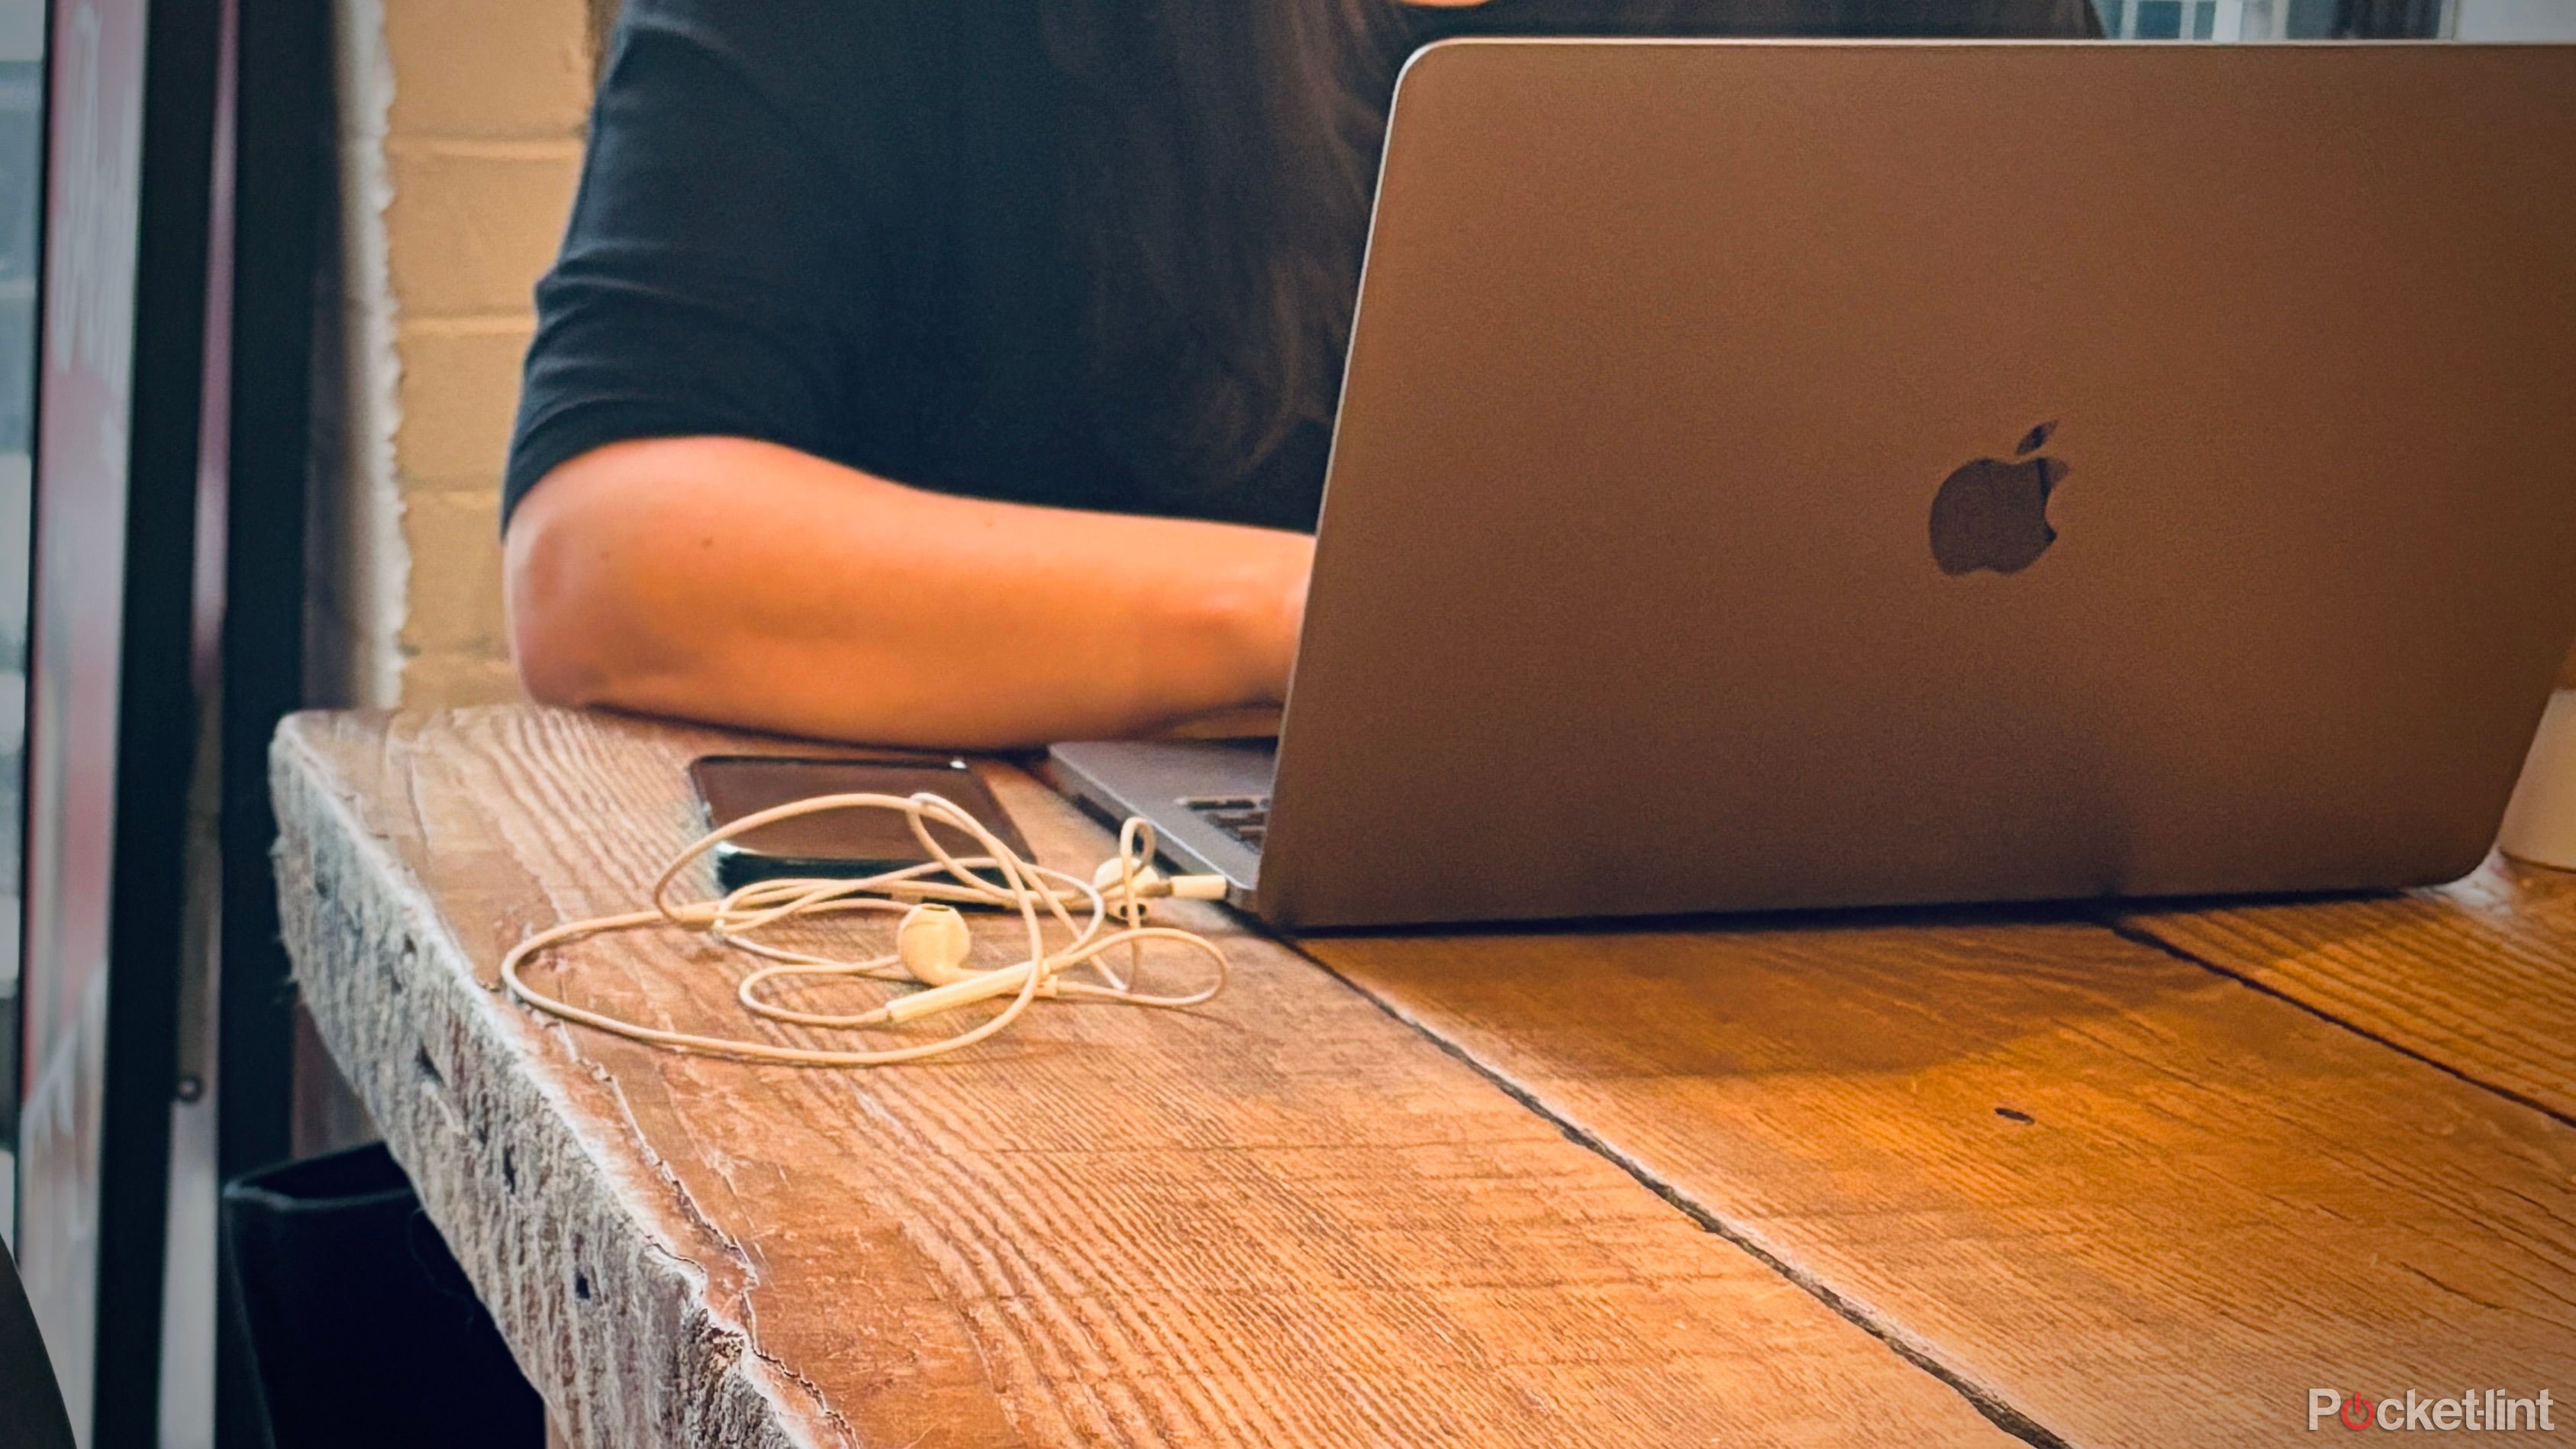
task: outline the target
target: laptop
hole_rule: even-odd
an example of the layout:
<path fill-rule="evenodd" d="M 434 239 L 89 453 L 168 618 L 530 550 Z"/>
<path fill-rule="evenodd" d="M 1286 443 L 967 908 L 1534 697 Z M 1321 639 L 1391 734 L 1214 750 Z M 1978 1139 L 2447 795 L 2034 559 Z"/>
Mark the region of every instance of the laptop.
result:
<path fill-rule="evenodd" d="M 2463 876 L 2485 857 L 2576 623 L 2576 47 L 1465 40 L 1422 51 L 1398 89 L 1331 460 L 1302 643 L 1275 750 L 1268 743 L 1088 742 L 1051 751 L 1059 784 L 1102 815 L 1147 817 L 1177 867 L 1226 876 L 1234 903 L 1283 928 L 2414 886 Z"/>

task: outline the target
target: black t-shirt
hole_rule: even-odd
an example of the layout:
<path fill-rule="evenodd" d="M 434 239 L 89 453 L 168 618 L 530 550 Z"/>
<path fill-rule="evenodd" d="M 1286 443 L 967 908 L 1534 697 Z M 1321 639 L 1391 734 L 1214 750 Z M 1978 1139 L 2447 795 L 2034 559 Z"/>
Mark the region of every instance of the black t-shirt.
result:
<path fill-rule="evenodd" d="M 1294 433 L 1247 484 L 1197 499 L 1147 488 L 1106 444 L 1084 351 L 1085 263 L 1060 214 L 1064 180 L 1054 118 L 1063 99 L 1032 0 L 628 0 L 595 105 L 589 153 L 563 251 L 537 290 L 538 317 L 505 482 L 505 509 L 555 466 L 600 445 L 635 438 L 720 434 L 773 442 L 905 483 L 963 494 L 1080 508 L 1193 515 L 1290 528 L 1313 526 L 1328 439 L 1321 424 Z M 1609 0 L 1491 0 L 1483 6 L 1408 10 L 1418 42 L 1466 32 L 1635 30 L 2081 32 L 2092 20 L 2086 0 L 1768 0 L 1640 5 Z M 1689 17 L 1685 27 L 1639 17 L 1645 9 Z"/>

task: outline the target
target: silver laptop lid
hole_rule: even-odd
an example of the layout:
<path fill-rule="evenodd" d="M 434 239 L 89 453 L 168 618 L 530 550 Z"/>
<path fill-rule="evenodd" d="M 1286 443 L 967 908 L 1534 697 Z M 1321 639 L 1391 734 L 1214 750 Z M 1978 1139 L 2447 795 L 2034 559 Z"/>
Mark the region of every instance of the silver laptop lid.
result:
<path fill-rule="evenodd" d="M 2576 611 L 2576 48 L 1478 41 L 1434 46 L 1408 69 L 1395 108 L 1258 889 L 1265 917 L 1305 925 L 2409 884 L 2463 873 L 2487 848 Z"/>

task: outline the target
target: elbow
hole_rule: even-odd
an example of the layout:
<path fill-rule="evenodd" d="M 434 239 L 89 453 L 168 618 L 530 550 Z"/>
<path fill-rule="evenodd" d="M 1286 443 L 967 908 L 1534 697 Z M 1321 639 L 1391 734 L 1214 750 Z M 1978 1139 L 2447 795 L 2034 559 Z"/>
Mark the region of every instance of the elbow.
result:
<path fill-rule="evenodd" d="M 557 466 L 521 498 L 504 531 L 503 587 L 511 648 L 521 685 L 538 702 L 571 707 L 602 706 L 630 712 L 760 728 L 777 722 L 771 674 L 763 669 L 751 602 L 775 562 L 762 556 L 746 561 L 735 546 L 745 534 L 739 462 L 714 440 L 654 440 L 607 445 Z"/>
<path fill-rule="evenodd" d="M 621 572 L 607 554 L 582 542 L 585 531 L 568 490 L 549 491 L 543 484 L 524 498 L 504 533 L 504 585 L 507 626 L 515 668 L 522 688 L 539 703 L 576 707 L 618 702 L 620 680 L 632 673 L 629 649 L 614 621 L 632 613 L 620 607 Z"/>
<path fill-rule="evenodd" d="M 512 655 L 521 690 L 538 703 L 567 707 L 580 707 L 608 702 L 611 691 L 603 684 L 609 676 L 591 646 L 573 634 L 562 619 L 532 613 L 514 613 L 511 625 Z"/>
<path fill-rule="evenodd" d="M 507 537 L 505 572 L 506 608 L 512 656 L 520 685 L 531 698 L 546 704 L 578 706 L 597 702 L 605 670 L 599 642 L 585 626 L 578 600 L 567 597 L 556 574 L 537 546 L 521 544 L 526 532 L 514 523 Z"/>
<path fill-rule="evenodd" d="M 570 707 L 600 706 L 722 723 L 745 721 L 733 659 L 740 641 L 739 622 L 698 602 L 733 592 L 708 542 L 721 533 L 733 500 L 700 484 L 714 472 L 676 443 L 613 444 L 575 458 L 548 473 L 520 500 L 505 529 L 503 583 L 507 624 L 515 666 L 523 689 L 539 702 Z"/>

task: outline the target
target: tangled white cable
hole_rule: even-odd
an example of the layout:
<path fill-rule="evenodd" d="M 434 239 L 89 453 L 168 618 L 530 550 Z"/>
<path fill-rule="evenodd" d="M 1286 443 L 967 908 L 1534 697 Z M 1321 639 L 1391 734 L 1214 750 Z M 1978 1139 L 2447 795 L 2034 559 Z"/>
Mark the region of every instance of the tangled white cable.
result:
<path fill-rule="evenodd" d="M 917 1060 L 971 1045 L 1006 1029 L 1041 995 L 1175 1009 L 1205 1003 L 1224 987 L 1228 963 L 1219 945 L 1189 930 L 1146 923 L 1144 902 L 1160 897 L 1222 899 L 1224 880 L 1210 876 L 1165 877 L 1150 865 L 1155 846 L 1150 824 L 1130 818 L 1120 830 L 1117 852 L 1088 881 L 1024 860 L 967 811 L 932 793 L 902 796 L 862 793 L 815 797 L 745 816 L 695 841 L 673 859 L 652 887 L 649 910 L 569 922 L 533 934 L 504 955 L 500 974 L 509 994 L 537 1010 L 642 1042 L 751 1060 L 820 1066 L 867 1066 Z M 523 968 L 537 954 L 577 938 L 657 926 L 689 930 L 769 962 L 741 979 L 736 998 L 755 1017 L 833 1030 L 893 1026 L 996 997 L 1010 998 L 998 1013 L 960 1033 L 934 1041 L 876 1049 L 819 1049 L 658 1029 L 568 1002 L 528 984 Z M 780 820 L 845 809 L 885 809 L 904 813 L 928 860 L 865 878 L 762 880 L 710 901 L 673 901 L 672 884 L 688 865 L 726 839 Z M 893 951 L 861 959 L 836 959 L 754 939 L 755 934 L 798 918 L 866 912 L 903 912 Z M 759 989 L 768 981 L 804 977 L 863 978 L 925 985 L 870 1010 L 849 1014 L 806 1012 L 761 999 Z M 1135 984 L 1145 942 L 1186 944 L 1215 962 L 1214 978 L 1202 989 L 1182 995 L 1152 995 Z M 971 934 L 956 903 L 1016 910 L 1026 933 L 1026 955 L 994 970 L 968 969 Z M 932 824 L 950 826 L 975 840 L 985 854 L 958 858 L 934 838 Z M 1102 958 L 1121 946 L 1128 947 L 1127 975 Z M 1050 949 L 1045 934 L 1050 919 L 1069 939 Z M 1079 969 L 1095 980 L 1066 979 Z"/>

